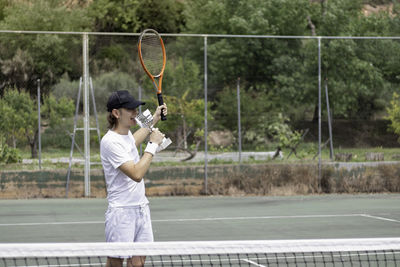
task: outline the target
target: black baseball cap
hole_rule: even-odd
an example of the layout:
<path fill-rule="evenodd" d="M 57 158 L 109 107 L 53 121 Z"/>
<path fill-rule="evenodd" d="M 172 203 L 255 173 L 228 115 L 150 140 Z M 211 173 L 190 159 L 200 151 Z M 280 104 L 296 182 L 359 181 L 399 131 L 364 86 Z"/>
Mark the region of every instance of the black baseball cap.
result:
<path fill-rule="evenodd" d="M 114 109 L 125 108 L 130 109 L 134 109 L 141 105 L 143 105 L 146 103 L 137 100 L 126 90 L 120 90 L 112 93 L 108 100 L 107 105 L 107 111 L 110 112 Z"/>

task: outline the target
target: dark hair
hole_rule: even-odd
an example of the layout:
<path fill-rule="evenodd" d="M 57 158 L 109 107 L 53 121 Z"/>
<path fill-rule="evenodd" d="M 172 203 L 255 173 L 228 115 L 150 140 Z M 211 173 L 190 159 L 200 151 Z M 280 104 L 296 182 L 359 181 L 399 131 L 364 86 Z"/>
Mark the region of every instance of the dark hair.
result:
<path fill-rule="evenodd" d="M 117 122 L 117 118 L 113 116 L 115 115 L 111 114 L 113 113 L 111 112 L 110 111 L 107 117 L 108 125 L 108 129 L 110 129 L 114 128 L 115 125 L 116 127 Z"/>

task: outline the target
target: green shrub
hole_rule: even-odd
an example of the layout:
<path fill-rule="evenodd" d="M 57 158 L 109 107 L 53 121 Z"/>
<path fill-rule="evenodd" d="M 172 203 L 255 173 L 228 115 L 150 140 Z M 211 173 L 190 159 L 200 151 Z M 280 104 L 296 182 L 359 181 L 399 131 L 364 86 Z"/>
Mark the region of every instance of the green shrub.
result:
<path fill-rule="evenodd" d="M 388 119 L 392 122 L 391 123 L 389 126 L 391 131 L 392 131 L 398 135 L 400 135 L 400 95 L 395 92 L 393 95 L 393 97 L 390 103 L 390 107 L 388 108 L 387 109 L 388 114 L 387 119 Z M 400 138 L 399 136 L 398 142 L 400 142 Z"/>
<path fill-rule="evenodd" d="M 120 90 L 128 90 L 134 97 L 138 97 L 138 87 L 139 87 L 137 83 L 132 75 L 117 71 L 112 72 L 104 73 L 97 77 L 93 77 L 93 88 L 95 93 L 95 97 L 96 107 L 98 112 L 102 112 L 106 111 L 106 105 L 108 98 L 113 91 Z M 56 85 L 53 93 L 57 99 L 65 96 L 66 97 L 73 99 L 75 105 L 78 93 L 79 85 L 79 81 L 69 81 L 68 77 L 61 80 L 59 84 Z M 83 93 L 84 89 L 82 84 L 81 86 L 80 107 L 80 112 L 83 105 Z M 90 106 L 91 114 L 93 111 L 92 104 L 91 91 L 90 93 Z"/>
<path fill-rule="evenodd" d="M 71 121 L 72 120 L 67 120 L 65 124 L 56 125 L 51 127 L 48 127 L 42 135 L 41 139 L 42 143 L 42 148 L 47 148 L 52 147 L 50 148 L 65 149 L 69 149 L 71 146 L 71 140 L 68 134 L 67 130 L 71 132 L 72 134 L 73 130 L 73 127 Z"/>
<path fill-rule="evenodd" d="M 15 149 L 10 147 L 6 144 L 1 144 L 0 142 L 0 163 L 7 163 L 5 164 L 21 162 L 22 160 L 22 158 L 18 149 Z"/>

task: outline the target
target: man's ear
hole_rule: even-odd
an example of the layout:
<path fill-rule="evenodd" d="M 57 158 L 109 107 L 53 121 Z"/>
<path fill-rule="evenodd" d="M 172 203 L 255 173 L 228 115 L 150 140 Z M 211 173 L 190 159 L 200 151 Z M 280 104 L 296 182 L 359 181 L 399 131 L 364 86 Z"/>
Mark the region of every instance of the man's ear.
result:
<path fill-rule="evenodd" d="M 113 109 L 111 113 L 112 113 L 113 116 L 117 119 L 119 119 L 120 115 L 120 113 L 118 109 Z"/>

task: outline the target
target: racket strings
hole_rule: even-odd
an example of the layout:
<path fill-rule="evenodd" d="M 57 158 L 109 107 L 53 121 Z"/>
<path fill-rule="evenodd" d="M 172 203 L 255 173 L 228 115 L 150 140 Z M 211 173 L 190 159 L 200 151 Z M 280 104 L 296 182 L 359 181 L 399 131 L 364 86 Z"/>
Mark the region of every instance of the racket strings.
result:
<path fill-rule="evenodd" d="M 141 40 L 141 51 L 143 62 L 146 68 L 150 73 L 150 74 L 154 76 L 158 76 L 162 71 L 164 62 L 163 57 L 164 57 L 163 52 L 162 46 L 160 40 L 158 36 L 154 34 L 145 34 Z"/>

